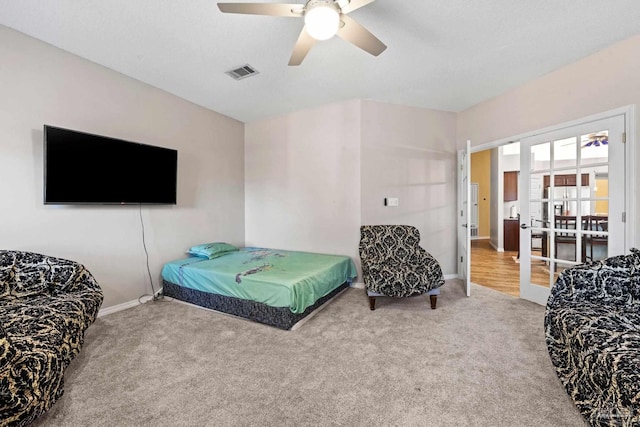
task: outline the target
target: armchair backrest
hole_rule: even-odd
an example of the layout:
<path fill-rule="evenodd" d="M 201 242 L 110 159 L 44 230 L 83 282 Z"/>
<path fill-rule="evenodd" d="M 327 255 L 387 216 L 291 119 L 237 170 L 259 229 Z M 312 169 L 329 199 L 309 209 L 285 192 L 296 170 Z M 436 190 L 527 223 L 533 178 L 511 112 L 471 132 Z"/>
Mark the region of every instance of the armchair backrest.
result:
<path fill-rule="evenodd" d="M 595 262 L 578 265 L 567 269 L 562 272 L 551 289 L 550 297 L 547 303 L 548 307 L 565 304 L 568 300 L 580 303 L 587 302 L 608 305 L 621 306 L 636 305 L 640 304 L 640 251 L 633 247 L 630 254 L 614 256 Z"/>
<path fill-rule="evenodd" d="M 359 251 L 363 269 L 366 269 L 367 265 L 390 261 L 401 263 L 410 261 L 416 254 L 421 249 L 419 245 L 420 237 L 418 229 L 412 226 L 404 225 L 365 225 L 360 227 L 361 236 L 360 240 Z"/>
<path fill-rule="evenodd" d="M 67 292 L 79 289 L 89 289 L 101 292 L 100 288 L 91 274 L 85 267 L 77 262 L 36 253 L 22 251 L 0 250 L 0 298 L 10 295 L 17 297 L 27 297 L 47 293 Z"/>

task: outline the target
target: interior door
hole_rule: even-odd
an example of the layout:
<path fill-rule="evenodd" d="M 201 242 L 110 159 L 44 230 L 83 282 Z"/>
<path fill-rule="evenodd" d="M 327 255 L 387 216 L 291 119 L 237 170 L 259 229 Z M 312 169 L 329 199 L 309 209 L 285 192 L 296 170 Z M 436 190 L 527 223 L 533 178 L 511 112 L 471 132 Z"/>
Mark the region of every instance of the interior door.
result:
<path fill-rule="evenodd" d="M 561 272 L 565 269 L 578 264 L 625 253 L 624 197 L 625 193 L 624 158 L 624 116 L 616 116 L 525 138 L 521 142 L 520 159 L 521 163 L 520 184 L 520 297 L 541 304 L 546 304 L 551 287 Z"/>
<path fill-rule="evenodd" d="M 469 155 L 470 149 L 470 140 L 466 144 L 466 149 L 458 151 L 458 181 L 459 185 L 458 192 L 459 196 L 458 205 L 458 252 L 459 260 L 458 275 L 464 282 L 466 295 L 470 297 L 471 284 L 470 275 L 471 277 L 470 264 L 470 228 L 469 224 L 470 214 L 470 206 L 471 188 L 469 179 L 470 173 L 470 159 Z"/>

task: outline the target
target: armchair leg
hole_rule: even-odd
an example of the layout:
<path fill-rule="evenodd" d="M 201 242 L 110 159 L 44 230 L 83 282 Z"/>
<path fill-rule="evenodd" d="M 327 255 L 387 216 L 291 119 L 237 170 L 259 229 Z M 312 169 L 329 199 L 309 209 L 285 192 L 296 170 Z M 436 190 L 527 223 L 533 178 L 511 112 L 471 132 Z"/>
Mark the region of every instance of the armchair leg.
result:
<path fill-rule="evenodd" d="M 371 296 L 369 296 L 369 306 L 371 311 L 375 310 L 375 297 Z"/>
<path fill-rule="evenodd" d="M 367 290 L 366 285 L 364 289 L 366 295 L 368 296 L 370 309 L 371 311 L 375 310 L 375 297 L 369 295 Z"/>
<path fill-rule="evenodd" d="M 431 309 L 436 309 L 437 297 L 437 295 L 430 295 L 430 299 Z"/>

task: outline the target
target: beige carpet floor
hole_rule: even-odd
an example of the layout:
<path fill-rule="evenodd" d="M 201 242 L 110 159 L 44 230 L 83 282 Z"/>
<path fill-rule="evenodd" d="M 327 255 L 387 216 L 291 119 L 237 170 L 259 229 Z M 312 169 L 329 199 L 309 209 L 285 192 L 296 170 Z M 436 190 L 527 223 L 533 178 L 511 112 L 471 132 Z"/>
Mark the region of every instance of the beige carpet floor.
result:
<path fill-rule="evenodd" d="M 470 299 L 464 296 L 460 280 L 445 283 L 435 311 L 430 309 L 426 298 L 378 299 L 377 309 L 371 312 L 362 289 L 348 289 L 295 331 L 285 331 L 174 302 L 149 303 L 98 319 L 87 331 L 84 350 L 66 371 L 65 395 L 35 424 L 39 426 L 537 426 L 580 426 L 585 425 L 554 373 L 544 342 L 543 307 L 474 285 Z"/>

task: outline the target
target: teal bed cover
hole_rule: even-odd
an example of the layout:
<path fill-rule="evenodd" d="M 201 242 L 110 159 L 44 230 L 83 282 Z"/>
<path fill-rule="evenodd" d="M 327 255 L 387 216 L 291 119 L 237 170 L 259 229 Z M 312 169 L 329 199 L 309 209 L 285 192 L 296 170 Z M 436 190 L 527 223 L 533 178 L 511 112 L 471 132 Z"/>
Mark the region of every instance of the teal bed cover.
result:
<path fill-rule="evenodd" d="M 181 286 L 205 292 L 259 302 L 275 307 L 289 307 L 293 313 L 303 313 L 305 309 L 343 283 L 352 281 L 357 275 L 356 269 L 352 260 L 346 256 L 247 247 L 213 259 L 193 257 L 177 260 L 165 264 L 162 270 L 162 279 Z"/>

